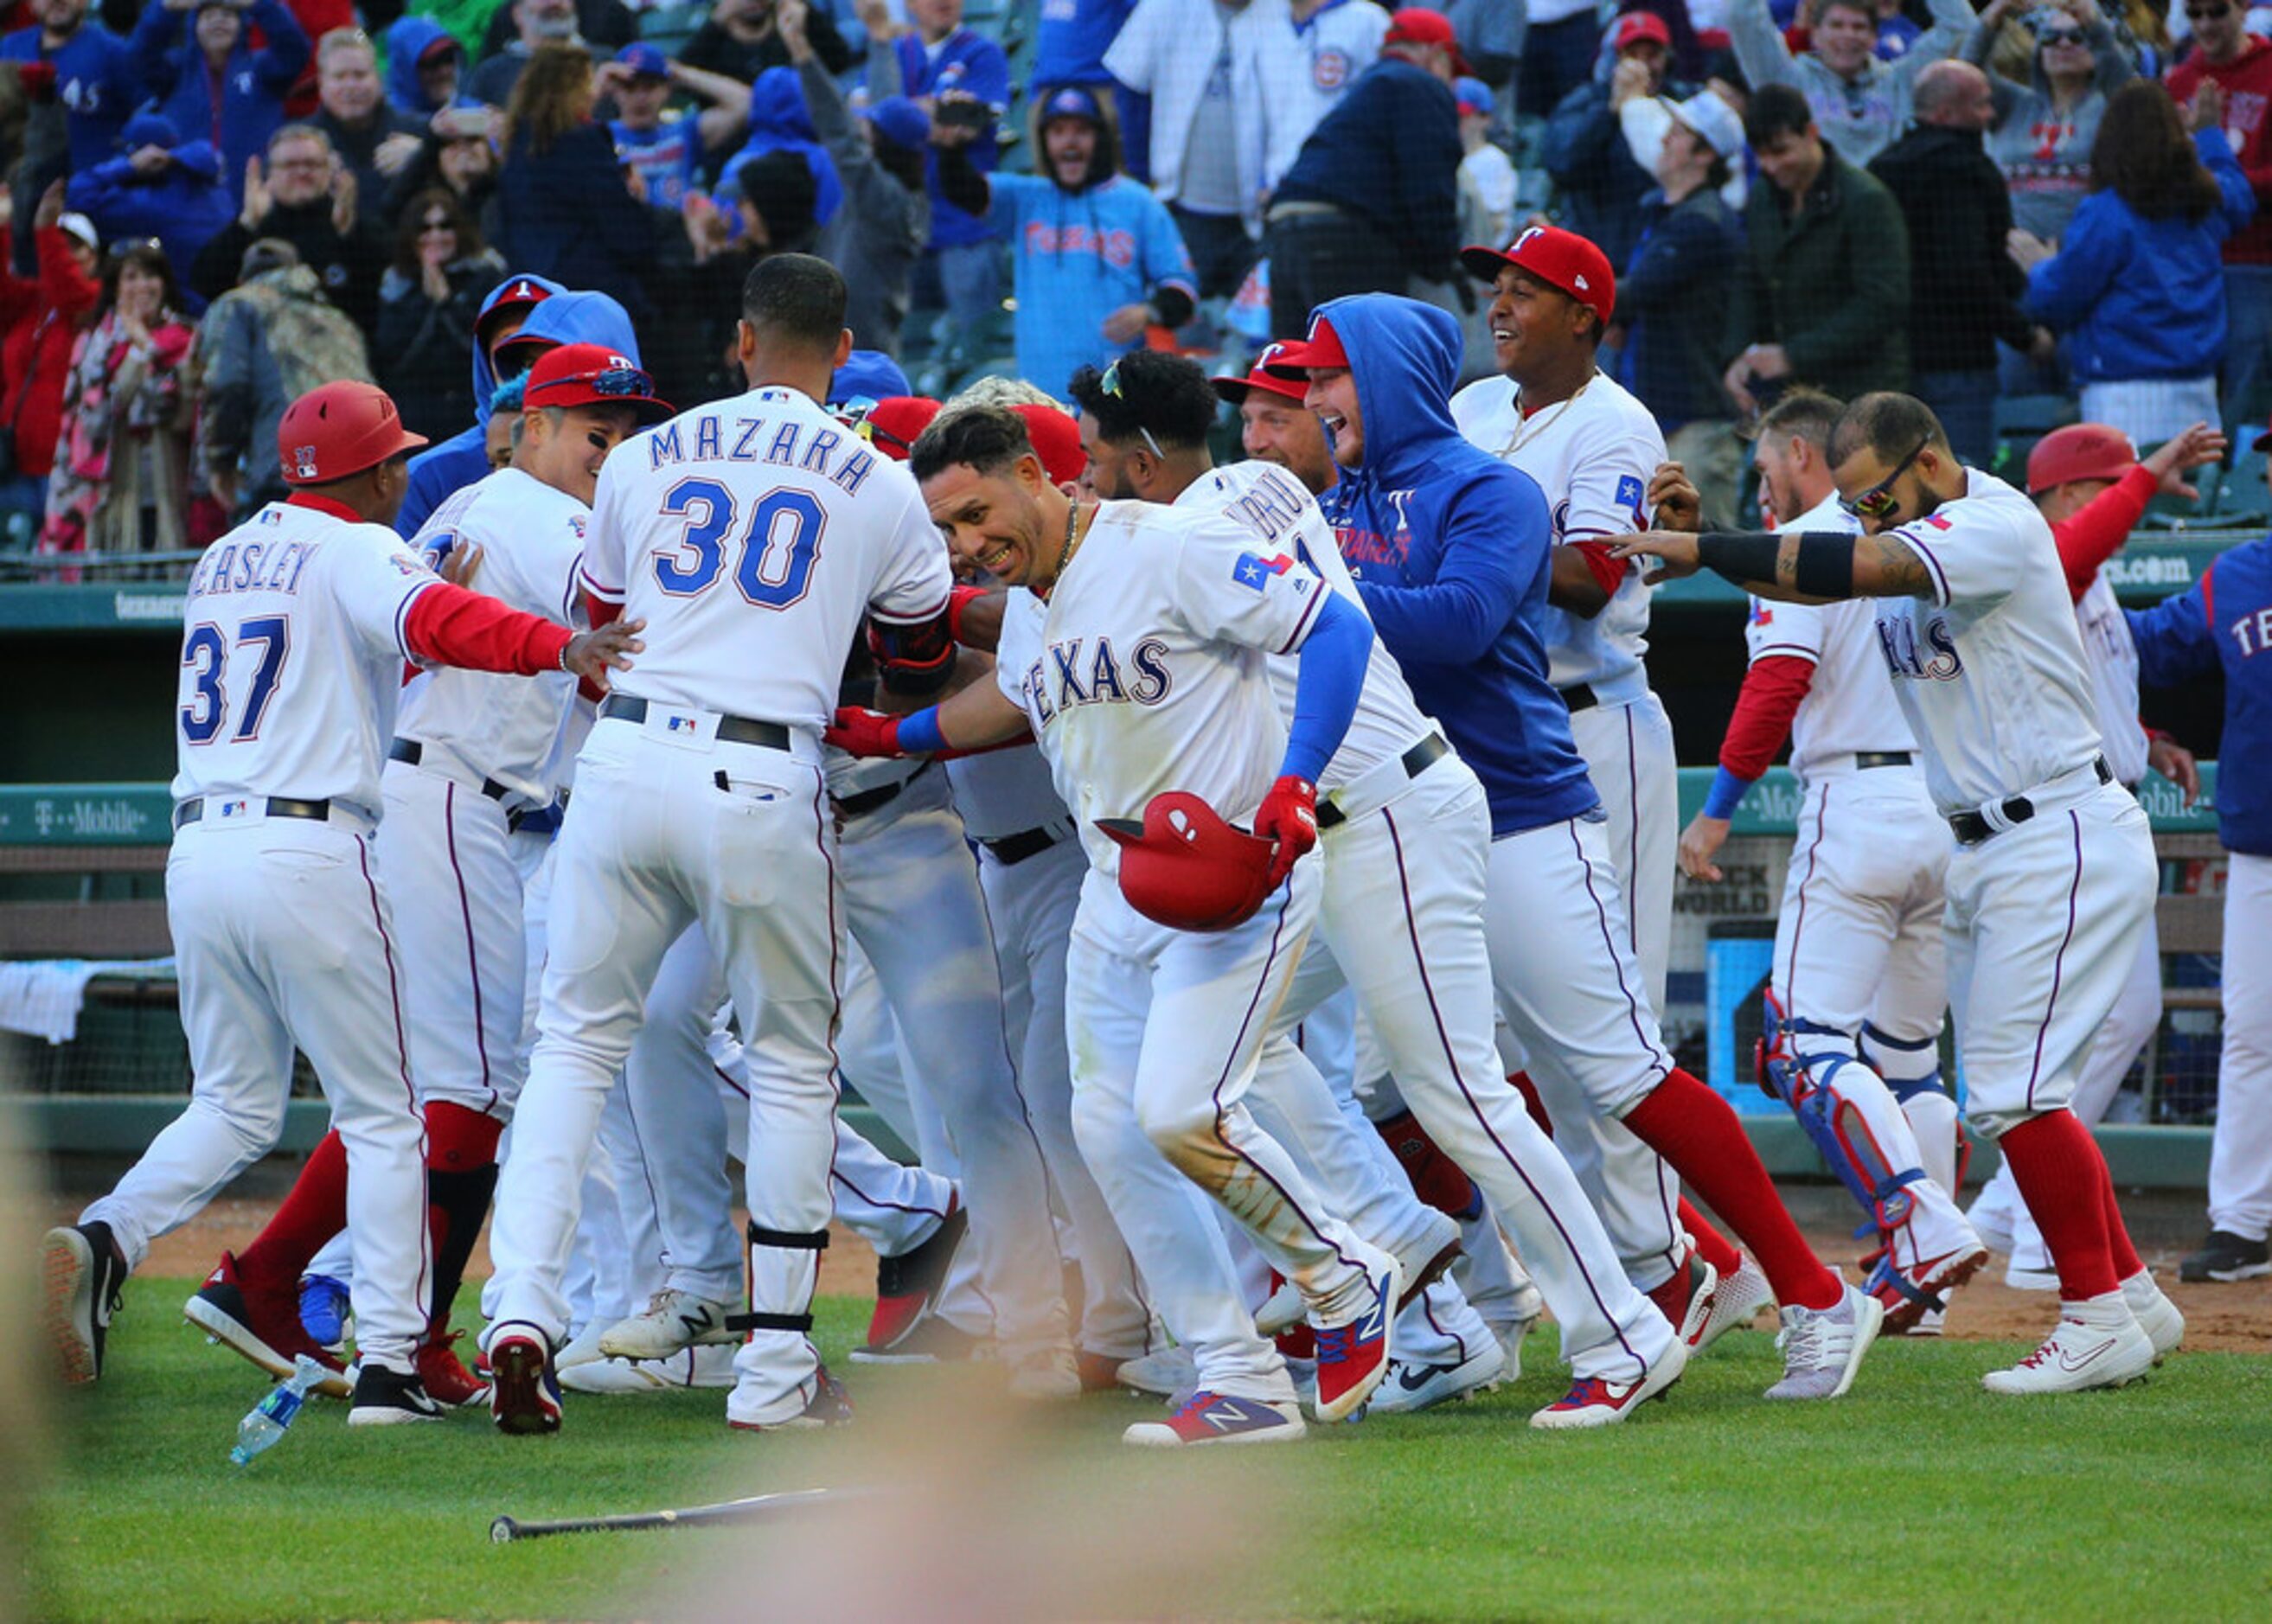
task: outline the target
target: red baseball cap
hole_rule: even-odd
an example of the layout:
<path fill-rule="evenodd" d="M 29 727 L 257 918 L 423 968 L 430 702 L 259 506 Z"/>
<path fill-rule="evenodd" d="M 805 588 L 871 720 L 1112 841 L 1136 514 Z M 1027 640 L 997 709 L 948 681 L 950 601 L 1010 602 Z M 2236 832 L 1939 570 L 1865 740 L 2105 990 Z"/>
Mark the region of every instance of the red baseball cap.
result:
<path fill-rule="evenodd" d="M 551 290 L 527 275 L 519 275 L 511 279 L 492 294 L 477 320 L 475 338 L 487 348 L 494 324 L 502 317 L 514 311 L 525 311 L 551 297 Z"/>
<path fill-rule="evenodd" d="M 1401 43 L 1446 48 L 1451 53 L 1454 74 L 1466 74 L 1470 71 L 1461 51 L 1454 27 L 1445 13 L 1424 7 L 1406 7 L 1394 11 L 1381 41 L 1383 48 Z"/>
<path fill-rule="evenodd" d="M 1079 421 L 1055 406 L 1029 403 L 1013 406 L 1010 409 L 1023 421 L 1039 460 L 1051 482 L 1060 486 L 1078 480 L 1087 466 L 1087 458 L 1081 448 Z"/>
<path fill-rule="evenodd" d="M 1229 375 L 1212 377 L 1210 381 L 1218 396 L 1235 406 L 1242 405 L 1252 391 L 1258 389 L 1299 404 L 1306 398 L 1307 380 L 1278 376 L 1267 369 L 1289 346 L 1284 342 L 1274 342 L 1264 347 L 1245 376 Z"/>
<path fill-rule="evenodd" d="M 890 396 L 873 401 L 854 417 L 855 427 L 880 451 L 893 461 L 907 462 L 913 444 L 942 409 L 939 400 L 922 396 Z"/>
<path fill-rule="evenodd" d="M 2026 471 L 2027 490 L 2031 496 L 2078 480 L 2119 479 L 2138 462 L 2135 448 L 2125 432 L 2108 425 L 2080 422 L 2060 428 L 2041 440 L 2029 453 Z"/>
<path fill-rule="evenodd" d="M 1663 19 L 1653 11 L 1638 11 L 1626 13 L 1618 19 L 1613 35 L 1613 49 L 1620 53 L 1638 42 L 1649 41 L 1669 48 L 1671 42 L 1670 30 Z"/>
<path fill-rule="evenodd" d="M 1493 283 L 1505 267 L 1516 266 L 1592 309 L 1605 327 L 1611 320 L 1615 302 L 1615 276 L 1606 255 L 1591 241 L 1573 232 L 1552 227 L 1530 227 L 1521 233 L 1504 252 L 1484 246 L 1469 246 L 1461 250 L 1461 263 L 1476 279 Z"/>
<path fill-rule="evenodd" d="M 1321 315 L 1313 313 L 1305 339 L 1282 341 L 1257 360 L 1256 368 L 1279 377 L 1304 382 L 1309 369 L 1348 369 L 1350 365 L 1347 353 L 1329 321 Z"/>
<path fill-rule="evenodd" d="M 1200 796 L 1174 790 L 1153 797 L 1142 820 L 1101 819 L 1096 826 L 1120 846 L 1118 882 L 1124 897 L 1137 912 L 1160 924 L 1186 931 L 1212 932 L 1229 929 L 1252 917 L 1268 894 L 1273 843 L 1229 824 Z"/>
<path fill-rule="evenodd" d="M 527 376 L 523 409 L 623 405 L 632 408 L 643 425 L 662 421 L 675 414 L 675 409 L 654 395 L 652 376 L 630 359 L 605 346 L 589 343 L 558 346 L 538 357 Z"/>

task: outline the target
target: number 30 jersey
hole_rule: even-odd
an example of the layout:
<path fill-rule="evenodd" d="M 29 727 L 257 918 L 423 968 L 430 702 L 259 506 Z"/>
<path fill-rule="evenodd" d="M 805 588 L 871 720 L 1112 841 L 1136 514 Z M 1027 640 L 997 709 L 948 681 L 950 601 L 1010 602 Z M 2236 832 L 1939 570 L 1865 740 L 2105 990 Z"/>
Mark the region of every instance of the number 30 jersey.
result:
<path fill-rule="evenodd" d="M 348 509 L 316 496 L 270 504 L 205 550 L 189 581 L 177 697 L 176 798 L 254 796 L 341 801 L 375 815 L 381 803 L 379 777 L 407 659 L 406 620 L 413 600 L 439 579 L 389 527 L 360 522 Z"/>
<path fill-rule="evenodd" d="M 627 695 L 818 730 L 833 714 L 840 675 L 864 612 L 888 622 L 922 624 L 944 612 L 952 582 L 946 549 L 911 475 L 799 391 L 769 386 L 685 413 L 621 443 L 602 469 L 585 554 L 583 584 L 595 599 L 623 605 L 626 618 L 645 620 L 644 649 L 619 685 Z"/>

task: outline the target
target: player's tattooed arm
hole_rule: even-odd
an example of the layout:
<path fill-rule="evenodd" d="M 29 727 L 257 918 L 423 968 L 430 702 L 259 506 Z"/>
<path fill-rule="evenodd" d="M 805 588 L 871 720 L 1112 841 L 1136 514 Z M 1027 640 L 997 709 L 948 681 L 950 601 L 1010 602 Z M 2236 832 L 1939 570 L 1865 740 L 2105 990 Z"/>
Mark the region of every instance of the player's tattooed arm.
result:
<path fill-rule="evenodd" d="M 1935 581 L 1923 556 L 1899 533 L 1888 533 L 1856 537 L 1853 553 L 1853 595 L 1859 597 L 1910 597 L 1931 600 L 1935 595 Z"/>
<path fill-rule="evenodd" d="M 1657 530 L 1621 539 L 1611 550 L 1615 557 L 1650 559 L 1648 583 L 1683 578 L 1708 569 L 1761 598 L 1805 603 L 1826 603 L 1857 597 L 1932 597 L 1933 580 L 1922 557 L 1897 534 L 1853 536 L 1843 533 L 1707 533 L 1699 536 Z"/>

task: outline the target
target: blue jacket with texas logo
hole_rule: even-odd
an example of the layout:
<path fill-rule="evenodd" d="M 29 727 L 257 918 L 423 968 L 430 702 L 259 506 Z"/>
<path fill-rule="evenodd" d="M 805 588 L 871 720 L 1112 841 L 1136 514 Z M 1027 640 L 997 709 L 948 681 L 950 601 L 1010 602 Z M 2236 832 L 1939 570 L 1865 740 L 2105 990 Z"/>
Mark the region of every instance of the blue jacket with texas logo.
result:
<path fill-rule="evenodd" d="M 2229 851 L 2272 857 L 2272 536 L 2236 548 L 2216 557 L 2191 589 L 2146 611 L 2128 611 L 2127 619 L 2140 661 L 2141 681 L 2149 686 L 2168 686 L 2222 670 L 2226 688 L 2216 793 L 2221 841 Z"/>
<path fill-rule="evenodd" d="M 1545 498 L 1532 478 L 1467 442 L 1454 428 L 1448 406 L 1462 349 L 1459 325 L 1446 311 L 1398 295 L 1366 294 L 1333 301 L 1319 309 L 1350 358 L 1362 421 L 1364 462 L 1320 499 L 1379 636 L 1395 658 L 1422 710 L 1434 718 L 1486 787 L 1495 838 L 1567 819 L 1596 808 L 1599 801 L 1573 741 L 1566 706 L 1549 684 L 1542 626 L 1550 568 L 1551 522 Z"/>

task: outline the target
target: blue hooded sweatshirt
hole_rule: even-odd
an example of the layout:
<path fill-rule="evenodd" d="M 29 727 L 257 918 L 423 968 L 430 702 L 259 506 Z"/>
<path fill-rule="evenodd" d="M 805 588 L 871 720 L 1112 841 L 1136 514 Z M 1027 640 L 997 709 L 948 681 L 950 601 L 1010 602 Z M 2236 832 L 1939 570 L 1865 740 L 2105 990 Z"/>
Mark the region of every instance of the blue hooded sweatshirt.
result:
<path fill-rule="evenodd" d="M 813 175 L 817 191 L 814 207 L 814 225 L 825 225 L 843 203 L 843 187 L 833 160 L 816 136 L 796 69 L 777 66 L 762 71 L 753 86 L 747 139 L 721 167 L 716 193 L 728 199 L 740 196 L 735 179 L 743 165 L 772 151 L 787 149 L 802 154 Z"/>
<path fill-rule="evenodd" d="M 844 365 L 833 373 L 830 389 L 830 402 L 834 405 L 858 399 L 879 399 L 911 394 L 911 388 L 903 371 L 893 358 L 878 351 L 856 349 L 848 354 Z"/>
<path fill-rule="evenodd" d="M 1433 717 L 1486 787 L 1495 838 L 1584 815 L 1599 801 L 1573 741 L 1566 706 L 1548 682 L 1542 630 L 1551 552 L 1549 506 L 1534 480 L 1464 440 L 1447 409 L 1463 351 L 1460 325 L 1447 312 L 1401 296 L 1374 294 L 1332 301 L 1319 309 L 1349 355 L 1362 421 L 1364 462 L 1320 498 L 1379 638 L 1396 659 L 1422 711 Z"/>
<path fill-rule="evenodd" d="M 118 132 L 145 93 L 126 41 L 100 24 L 91 13 L 70 40 L 52 54 L 42 48 L 42 29 L 37 23 L 0 38 L 0 59 L 23 63 L 50 62 L 56 70 L 56 96 L 66 110 L 71 171 L 91 168 L 114 156 Z"/>
<path fill-rule="evenodd" d="M 448 41 L 461 56 L 460 86 L 463 83 L 462 51 L 448 31 L 429 17 L 403 15 L 385 33 L 387 63 L 384 91 L 388 105 L 400 113 L 422 118 L 440 110 L 440 104 L 428 101 L 418 71 L 421 55 L 436 41 Z M 454 105 L 473 105 L 461 92 Z"/>
<path fill-rule="evenodd" d="M 206 302 L 189 289 L 189 268 L 201 249 L 229 224 L 237 211 L 220 175 L 220 160 L 210 143 L 203 140 L 183 141 L 168 119 L 145 110 L 127 122 L 123 138 L 123 154 L 71 177 L 66 193 L 67 207 L 87 215 L 105 243 L 153 236 L 161 243 L 193 316 L 201 312 Z M 147 145 L 170 152 L 172 164 L 153 182 L 134 175 L 130 155 Z"/>
<path fill-rule="evenodd" d="M 249 158 L 264 154 L 267 139 L 284 122 L 283 101 L 310 58 L 310 39 L 282 0 L 254 0 L 241 14 L 240 41 L 219 74 L 210 70 L 194 36 L 193 12 L 170 10 L 160 3 L 146 6 L 128 42 L 136 70 L 152 93 L 154 107 L 184 136 L 213 142 L 220 151 L 222 175 L 235 206 L 241 205 L 244 169 Z M 246 43 L 256 28 L 267 42 L 257 51 Z"/>
<path fill-rule="evenodd" d="M 452 492 L 483 477 L 490 472 L 486 444 L 486 428 L 497 382 L 486 347 L 476 343 L 472 353 L 473 396 L 476 406 L 476 422 L 457 435 L 414 456 L 409 464 L 410 483 L 404 504 L 395 521 L 398 533 L 407 538 L 414 535 L 427 516 Z M 552 295 L 532 310 L 522 331 L 537 330 L 536 315 L 568 294 L 562 285 L 540 276 L 517 272 L 500 279 L 482 303 L 475 319 L 476 331 L 505 290 L 522 281 L 534 282 Z M 628 336 L 628 319 L 623 324 Z"/>
<path fill-rule="evenodd" d="M 2215 558 L 2191 589 L 2146 611 L 2127 611 L 2127 621 L 2140 661 L 2140 679 L 2149 686 L 2167 687 L 2221 673 L 2225 690 L 2216 797 L 2221 843 L 2231 852 L 2272 858 L 2272 537 L 2243 544 Z"/>

